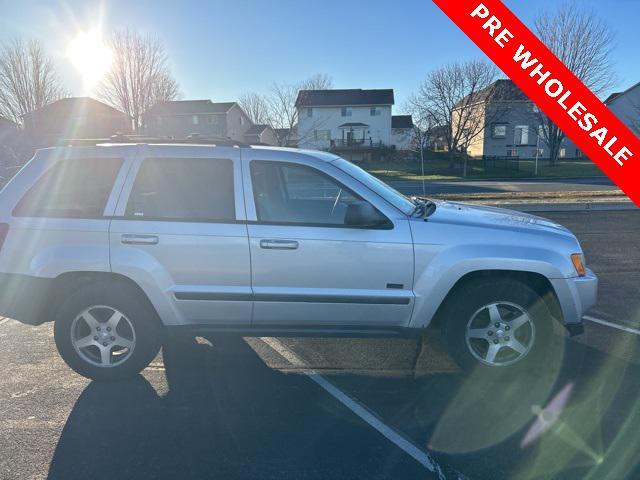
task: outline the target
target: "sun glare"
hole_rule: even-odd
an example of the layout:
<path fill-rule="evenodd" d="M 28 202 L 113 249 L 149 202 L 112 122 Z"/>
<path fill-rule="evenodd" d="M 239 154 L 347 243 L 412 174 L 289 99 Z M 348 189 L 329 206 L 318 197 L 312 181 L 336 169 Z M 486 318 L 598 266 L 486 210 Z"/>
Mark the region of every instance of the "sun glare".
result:
<path fill-rule="evenodd" d="M 100 31 L 98 29 L 79 33 L 75 38 L 70 41 L 67 51 L 67 56 L 82 77 L 85 89 L 91 89 L 101 80 L 111 67 L 112 59 L 112 53 L 110 49 L 104 41 Z"/>

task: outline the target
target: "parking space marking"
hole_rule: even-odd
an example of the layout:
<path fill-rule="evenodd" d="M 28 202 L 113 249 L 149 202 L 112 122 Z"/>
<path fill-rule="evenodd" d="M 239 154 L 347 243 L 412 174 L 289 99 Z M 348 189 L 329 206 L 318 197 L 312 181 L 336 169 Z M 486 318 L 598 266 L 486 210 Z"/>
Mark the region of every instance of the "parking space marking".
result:
<path fill-rule="evenodd" d="M 583 319 L 605 326 L 623 331 L 629 333 L 635 334 L 636 335 L 640 335 L 640 330 L 634 328 L 628 327 L 611 322 L 591 316 L 585 315 Z"/>
<path fill-rule="evenodd" d="M 386 424 L 373 412 L 312 369 L 292 351 L 276 338 L 268 337 L 260 337 L 261 340 L 294 366 L 300 368 L 305 375 L 382 435 L 397 446 L 427 469 L 437 475 L 439 479 L 447 479 L 441 468 L 430 455 L 392 427 Z"/>

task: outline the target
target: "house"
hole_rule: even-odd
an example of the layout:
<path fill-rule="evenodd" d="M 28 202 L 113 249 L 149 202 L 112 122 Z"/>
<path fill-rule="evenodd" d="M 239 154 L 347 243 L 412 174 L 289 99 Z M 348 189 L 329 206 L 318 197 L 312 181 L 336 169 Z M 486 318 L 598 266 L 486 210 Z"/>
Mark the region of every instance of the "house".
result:
<path fill-rule="evenodd" d="M 275 131 L 267 124 L 260 124 L 256 125 L 252 125 L 247 131 L 244 135 L 244 139 L 246 143 L 253 144 L 270 145 L 274 146 L 278 145 Z"/>
<path fill-rule="evenodd" d="M 330 150 L 352 160 L 362 160 L 380 156 L 382 148 L 392 146 L 392 107 L 394 103 L 394 93 L 392 89 L 365 90 L 361 89 L 343 89 L 339 90 L 299 90 L 296 102 L 298 117 L 298 147 L 303 148 Z"/>
<path fill-rule="evenodd" d="M 117 133 L 130 133 L 132 129 L 131 118 L 124 113 L 112 107 L 90 97 L 69 97 L 51 103 L 41 108 L 23 115 L 24 129 L 38 146 L 48 146 L 63 138 L 107 138 Z"/>
<path fill-rule="evenodd" d="M 427 145 L 430 150 L 436 152 L 448 152 L 448 146 L 447 137 L 449 133 L 450 129 L 450 125 L 437 125 L 439 126 L 430 127 L 426 133 L 427 139 Z"/>
<path fill-rule="evenodd" d="M 411 115 L 392 115 L 391 122 L 391 144 L 395 146 L 396 149 L 401 150 L 409 150 L 416 147 L 415 142 L 415 136 L 413 120 Z"/>
<path fill-rule="evenodd" d="M 604 102 L 613 113 L 637 135 L 640 136 L 640 82 L 623 91 L 611 94 Z"/>
<path fill-rule="evenodd" d="M 149 136 L 174 138 L 178 139 L 187 137 L 193 134 L 208 137 L 227 138 L 241 142 L 245 141 L 245 135 L 253 125 L 248 116 L 236 102 L 213 102 L 209 100 L 183 100 L 158 103 L 143 114 L 143 129 L 145 134 Z"/>
<path fill-rule="evenodd" d="M 466 106 L 467 111 L 462 113 L 473 118 L 479 115 L 482 128 L 474 137 L 467 148 L 466 153 L 476 157 L 495 157 L 514 156 L 522 159 L 543 158 L 549 158 L 549 148 L 543 139 L 541 122 L 538 108 L 511 80 L 502 79 L 475 93 L 469 103 L 469 96 L 457 103 Z M 573 158 L 583 156 L 570 139 L 565 138 L 560 147 L 559 158 L 569 157 Z M 461 123 L 458 119 L 463 106 L 459 107 L 452 116 L 453 136 L 457 134 L 455 129 L 460 127 Z M 477 124 L 474 119 L 471 124 Z"/>
<path fill-rule="evenodd" d="M 297 136 L 297 125 L 294 125 L 293 128 L 278 128 L 274 129 L 277 141 L 277 145 L 281 146 L 290 147 L 298 147 Z"/>

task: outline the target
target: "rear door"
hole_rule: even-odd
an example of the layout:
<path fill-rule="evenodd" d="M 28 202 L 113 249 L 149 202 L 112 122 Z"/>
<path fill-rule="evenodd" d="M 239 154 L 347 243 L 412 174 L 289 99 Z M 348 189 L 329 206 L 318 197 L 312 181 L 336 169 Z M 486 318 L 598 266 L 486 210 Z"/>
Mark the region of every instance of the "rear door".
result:
<path fill-rule="evenodd" d="M 402 327 L 408 324 L 413 306 L 413 247 L 407 217 L 347 175 L 328 163 L 293 153 L 255 149 L 243 150 L 243 168 L 252 264 L 252 283 L 254 294 L 253 326 L 285 325 L 310 329 L 316 326 L 325 330 L 329 327 L 369 330 L 381 327 Z M 367 201 L 388 218 L 389 224 L 382 228 L 359 228 L 347 225 L 344 221 L 347 205 L 355 201 Z"/>
<path fill-rule="evenodd" d="M 161 315 L 170 323 L 205 325 L 218 324 L 249 325 L 251 317 L 251 294 L 249 252 L 240 171 L 241 167 L 238 148 L 148 146 L 142 148 L 125 184 L 110 230 L 111 260 L 113 271 L 127 276 L 137 281 L 162 311 Z"/>

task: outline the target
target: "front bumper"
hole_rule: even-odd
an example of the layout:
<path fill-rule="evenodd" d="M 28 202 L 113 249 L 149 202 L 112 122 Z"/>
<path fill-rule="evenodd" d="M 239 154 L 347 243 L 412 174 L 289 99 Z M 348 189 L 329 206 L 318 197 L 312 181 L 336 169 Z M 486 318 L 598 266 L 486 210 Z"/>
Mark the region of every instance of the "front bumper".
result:
<path fill-rule="evenodd" d="M 596 304 L 597 300 L 598 279 L 590 269 L 587 269 L 587 274 L 583 277 L 576 277 L 550 280 L 553 286 L 561 308 L 564 323 L 571 334 L 581 333 L 582 328 L 577 325 L 582 325 L 582 317 L 586 312 L 590 308 Z"/>

